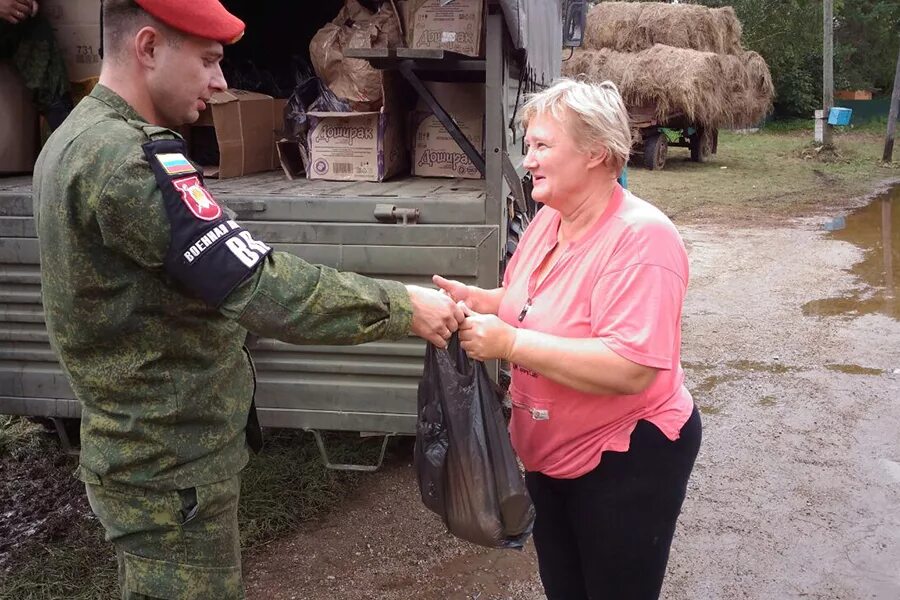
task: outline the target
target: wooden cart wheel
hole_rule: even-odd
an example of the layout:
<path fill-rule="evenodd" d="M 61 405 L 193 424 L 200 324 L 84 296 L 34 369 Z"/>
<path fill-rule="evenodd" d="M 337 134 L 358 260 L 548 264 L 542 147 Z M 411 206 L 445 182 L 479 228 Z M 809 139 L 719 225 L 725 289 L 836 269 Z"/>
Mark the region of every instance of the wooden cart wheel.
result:
<path fill-rule="evenodd" d="M 662 134 L 658 134 L 645 138 L 644 143 L 643 163 L 645 167 L 651 170 L 655 170 L 662 169 L 665 165 L 667 153 L 668 143 L 667 137 Z"/>
<path fill-rule="evenodd" d="M 691 161 L 705 163 L 714 152 L 715 154 L 715 149 L 717 138 L 717 130 L 701 127 L 689 138 L 690 144 Z"/>

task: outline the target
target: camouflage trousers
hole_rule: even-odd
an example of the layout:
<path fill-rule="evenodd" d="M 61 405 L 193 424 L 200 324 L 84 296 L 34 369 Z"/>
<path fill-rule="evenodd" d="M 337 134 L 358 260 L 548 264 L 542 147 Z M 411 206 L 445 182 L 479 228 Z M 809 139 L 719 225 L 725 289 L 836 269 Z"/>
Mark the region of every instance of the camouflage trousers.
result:
<path fill-rule="evenodd" d="M 241 573 L 240 544 L 237 516 L 240 478 L 236 476 L 227 480 L 184 490 L 156 491 L 120 486 L 86 484 L 87 495 L 92 509 L 106 530 L 106 539 L 114 544 L 118 560 L 119 579 L 123 600 L 148 600 L 152 599 L 179 600 L 208 599 L 227 600 L 244 598 Z"/>
<path fill-rule="evenodd" d="M 31 92 L 39 112 L 45 113 L 56 103 L 69 94 L 69 83 L 62 55 L 49 22 L 39 14 L 18 24 L 12 24 L 0 19 L 0 60 L 10 60 L 22 77 L 26 86 Z"/>

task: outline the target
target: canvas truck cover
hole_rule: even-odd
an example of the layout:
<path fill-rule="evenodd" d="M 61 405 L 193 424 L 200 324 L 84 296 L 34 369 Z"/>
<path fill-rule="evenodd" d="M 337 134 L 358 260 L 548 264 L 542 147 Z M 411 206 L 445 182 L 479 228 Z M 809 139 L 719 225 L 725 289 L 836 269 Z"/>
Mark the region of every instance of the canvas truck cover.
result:
<path fill-rule="evenodd" d="M 562 0 L 499 0 L 514 47 L 525 51 L 526 59 L 527 77 L 534 83 L 540 85 L 548 85 L 559 76 L 562 51 Z"/>

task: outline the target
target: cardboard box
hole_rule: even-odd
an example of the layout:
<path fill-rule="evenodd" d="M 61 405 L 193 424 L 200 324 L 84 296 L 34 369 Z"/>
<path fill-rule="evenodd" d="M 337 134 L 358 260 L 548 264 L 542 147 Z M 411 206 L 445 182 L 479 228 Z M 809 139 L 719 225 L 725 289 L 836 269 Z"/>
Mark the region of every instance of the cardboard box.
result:
<path fill-rule="evenodd" d="M 411 0 L 416 4 L 410 11 L 412 15 L 412 39 L 411 48 L 424 49 L 443 49 L 474 57 L 482 56 L 482 42 L 484 26 L 484 0 Z"/>
<path fill-rule="evenodd" d="M 203 166 L 204 175 L 208 177 L 228 178 L 277 169 L 278 165 L 275 142 L 283 128 L 283 109 L 285 101 L 277 100 L 268 95 L 233 89 L 213 94 L 206 110 L 202 112 L 197 122 L 183 132 L 189 143 L 191 157 Z"/>
<path fill-rule="evenodd" d="M 31 172 L 39 149 L 39 124 L 37 112 L 32 102 L 31 95 L 25 87 L 17 71 L 9 63 L 4 62 L 0 64 L 0 173 L 8 173 Z"/>
<path fill-rule="evenodd" d="M 309 161 L 307 178 L 341 181 L 369 181 L 380 182 L 404 169 L 406 165 L 403 137 L 403 114 L 382 109 L 382 111 L 341 113 L 333 112 L 309 112 L 310 128 L 308 135 Z"/>
<path fill-rule="evenodd" d="M 308 159 L 307 178 L 343 181 L 367 181 L 380 182 L 408 168 L 408 155 L 405 139 L 405 128 L 408 112 L 408 100 L 412 97 L 412 93 L 397 76 L 385 71 L 382 86 L 384 105 L 379 111 L 357 112 L 309 112 L 309 130 L 307 135 Z"/>
<path fill-rule="evenodd" d="M 412 174 L 418 176 L 456 177 L 479 179 L 482 175 L 426 105 L 421 100 L 413 116 L 413 149 Z M 428 88 L 440 104 L 451 116 L 472 144 L 483 153 L 483 141 L 485 106 L 485 84 L 425 82 Z"/>
<path fill-rule="evenodd" d="M 101 64 L 99 50 L 101 45 L 100 22 L 100 0 L 40 0 L 39 5 L 40 13 L 51 23 L 65 62 L 68 76 L 71 81 L 81 81 L 99 75 Z"/>

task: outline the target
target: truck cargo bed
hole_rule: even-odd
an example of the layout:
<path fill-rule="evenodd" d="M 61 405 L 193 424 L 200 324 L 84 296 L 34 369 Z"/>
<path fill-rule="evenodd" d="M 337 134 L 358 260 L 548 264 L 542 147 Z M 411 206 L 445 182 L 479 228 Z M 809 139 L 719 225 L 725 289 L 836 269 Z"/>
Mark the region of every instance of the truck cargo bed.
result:
<path fill-rule="evenodd" d="M 207 181 L 218 201 L 236 211 L 239 219 L 256 236 L 279 250 L 292 253 L 312 263 L 408 283 L 428 285 L 434 272 L 490 288 L 497 284 L 499 227 L 486 224 L 485 182 L 480 180 L 399 177 L 383 183 L 286 180 L 280 171 L 238 178 Z M 258 370 L 257 404 L 263 426 L 413 433 L 416 419 L 415 391 L 422 371 L 423 342 L 413 338 L 398 342 L 378 342 L 357 346 L 296 346 L 268 339 L 254 340 L 249 346 Z M 31 177 L 0 177 L 0 413 L 75 418 L 81 411 L 51 348 L 43 319 L 40 291 L 39 252 L 32 212 Z M 374 215 L 378 204 L 420 209 L 420 222 L 408 225 L 379 222 Z"/>
<path fill-rule="evenodd" d="M 206 183 L 215 196 L 228 205 L 234 204 L 240 210 L 246 201 L 287 200 L 296 199 L 314 204 L 318 201 L 371 205 L 375 202 L 420 208 L 423 223 L 484 223 L 485 180 L 432 178 L 408 176 L 399 176 L 382 183 L 366 182 L 341 182 L 303 179 L 287 180 L 281 172 L 273 171 L 264 173 L 221 180 L 207 178 Z M 31 176 L 0 177 L 0 195 L 31 197 Z M 365 217 L 357 211 L 348 212 L 328 210 L 327 220 L 346 221 L 375 220 L 370 213 Z M 305 220 L 322 221 L 313 213 L 301 217 Z M 471 211 L 474 206 L 482 206 L 481 210 Z"/>

